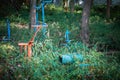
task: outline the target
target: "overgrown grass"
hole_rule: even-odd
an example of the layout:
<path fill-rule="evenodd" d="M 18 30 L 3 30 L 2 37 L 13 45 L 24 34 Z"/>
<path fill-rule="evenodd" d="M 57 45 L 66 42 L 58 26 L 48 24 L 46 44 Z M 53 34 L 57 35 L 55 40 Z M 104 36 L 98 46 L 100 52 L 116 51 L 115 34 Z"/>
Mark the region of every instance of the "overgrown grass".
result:
<path fill-rule="evenodd" d="M 33 54 L 30 60 L 27 56 L 26 58 L 26 52 L 25 52 L 21 54 L 16 50 L 19 49 L 13 46 L 12 48 L 10 44 L 1 45 L 2 47 L 0 48 L 2 53 L 0 57 L 1 57 L 1 79 L 5 80 L 10 79 L 25 80 L 23 79 L 36 80 L 36 79 L 49 80 L 49 79 L 56 80 L 59 76 L 59 80 L 64 80 L 71 79 L 75 80 L 84 79 L 93 79 L 97 80 L 101 79 L 102 80 L 106 79 L 107 80 L 111 79 L 111 80 L 120 78 L 119 75 L 120 75 L 119 68 L 120 67 L 116 60 L 114 56 L 108 57 L 101 53 L 96 51 L 93 49 L 88 49 L 81 43 L 72 43 L 69 47 L 60 47 L 54 46 L 52 41 L 51 40 L 47 40 L 43 42 L 45 43 L 39 42 L 35 42 L 33 49 Z M 76 59 L 75 63 L 69 64 L 64 64 L 60 63 L 59 58 L 60 55 L 67 54 L 74 54 L 72 53 L 82 54 L 84 58 L 84 61 L 82 62 Z M 80 64 L 90 64 L 91 66 L 84 67 L 80 67 Z"/>
<path fill-rule="evenodd" d="M 80 29 L 79 22 L 80 24 L 81 13 L 74 13 L 74 14 L 69 12 L 67 13 L 63 12 L 61 8 L 57 9 L 53 7 L 51 9 L 47 8 L 46 11 L 46 21 L 49 26 L 48 27 L 47 31 L 50 35 L 46 39 L 42 39 L 42 31 L 40 30 L 35 39 L 34 45 L 32 49 L 32 56 L 30 60 L 27 56 L 27 52 L 25 51 L 22 53 L 19 52 L 18 42 L 28 42 L 32 36 L 33 32 L 28 29 L 28 25 L 29 23 L 28 18 L 26 15 L 28 14 L 27 9 L 24 13 L 24 11 L 20 11 L 19 15 L 13 15 L 10 17 L 6 17 L 9 18 L 11 23 L 11 37 L 12 41 L 10 42 L 0 42 L 0 78 L 3 80 L 34 80 L 86 80 L 119 80 L 120 78 L 120 67 L 118 58 L 113 55 L 112 56 L 108 56 L 103 52 L 98 52 L 101 50 L 106 50 L 104 51 L 111 50 L 119 50 L 119 34 L 119 23 L 119 19 L 111 19 L 111 22 L 108 23 L 105 18 L 101 17 L 99 16 L 101 15 L 94 14 L 96 15 L 91 15 L 90 20 L 90 35 L 91 39 L 90 40 L 93 45 L 91 48 L 86 47 L 85 45 L 80 42 L 79 33 Z M 83 55 L 84 59 L 83 62 L 82 62 L 75 58 L 75 62 L 74 63 L 66 64 L 62 64 L 59 60 L 59 56 L 66 54 L 74 54 L 74 53 Z M 72 40 L 68 47 L 66 46 L 61 46 L 61 44 L 64 44 L 64 34 L 66 29 L 69 29 L 70 33 L 70 39 Z M 5 32 L 5 20 L 1 20 L 0 23 L 0 31 L 2 35 L 6 35 Z M 91 66 L 82 67 L 81 68 L 80 64 L 88 64 Z"/>

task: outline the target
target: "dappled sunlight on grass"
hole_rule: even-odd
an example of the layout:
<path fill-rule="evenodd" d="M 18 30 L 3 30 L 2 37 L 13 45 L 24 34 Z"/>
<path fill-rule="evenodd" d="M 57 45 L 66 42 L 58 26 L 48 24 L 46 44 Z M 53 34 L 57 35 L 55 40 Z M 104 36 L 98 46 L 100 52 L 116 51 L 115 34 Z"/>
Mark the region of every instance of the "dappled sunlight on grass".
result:
<path fill-rule="evenodd" d="M 2 44 L 1 43 L 0 48 L 7 50 L 7 49 L 12 50 L 14 50 L 14 46 L 9 44 Z"/>

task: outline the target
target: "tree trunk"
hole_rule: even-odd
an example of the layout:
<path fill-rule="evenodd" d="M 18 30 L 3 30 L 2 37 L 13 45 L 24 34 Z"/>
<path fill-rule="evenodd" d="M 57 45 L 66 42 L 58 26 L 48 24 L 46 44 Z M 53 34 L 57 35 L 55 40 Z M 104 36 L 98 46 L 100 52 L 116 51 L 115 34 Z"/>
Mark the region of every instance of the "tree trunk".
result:
<path fill-rule="evenodd" d="M 69 4 L 69 0 L 63 0 L 63 7 L 66 13 L 67 11 L 68 13 Z"/>
<path fill-rule="evenodd" d="M 70 11 L 73 12 L 74 12 L 74 0 L 70 0 Z"/>
<path fill-rule="evenodd" d="M 106 16 L 108 20 L 110 17 L 110 8 L 111 0 L 107 0 L 107 5 Z"/>
<path fill-rule="evenodd" d="M 91 5 L 92 1 L 91 3 L 92 0 L 84 0 L 83 12 L 82 13 L 82 18 L 81 31 L 81 38 L 82 42 L 86 45 L 89 45 L 89 18 Z"/>
<path fill-rule="evenodd" d="M 31 30 L 31 26 L 36 24 L 36 7 L 35 9 L 36 4 L 36 0 L 31 0 L 30 4 L 31 2 L 31 4 L 30 17 L 30 28 Z"/>

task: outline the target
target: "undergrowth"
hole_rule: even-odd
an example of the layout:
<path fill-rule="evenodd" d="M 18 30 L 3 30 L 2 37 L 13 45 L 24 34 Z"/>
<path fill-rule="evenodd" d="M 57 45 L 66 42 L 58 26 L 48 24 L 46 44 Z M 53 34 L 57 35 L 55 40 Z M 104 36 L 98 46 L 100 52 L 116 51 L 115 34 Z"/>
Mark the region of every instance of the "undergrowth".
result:
<path fill-rule="evenodd" d="M 25 16 L 29 14 L 28 13 L 26 9 L 24 14 L 24 10 L 19 12 L 19 16 L 15 14 L 5 17 L 10 19 L 11 24 L 11 41 L 9 42 L 0 41 L 0 76 L 1 80 L 119 80 L 120 78 L 120 73 L 119 56 L 115 57 L 114 55 L 110 56 L 109 56 L 104 53 L 111 50 L 114 51 L 119 51 L 120 47 L 119 46 L 119 35 L 119 19 L 115 17 L 109 21 L 111 22 L 107 22 L 105 18 L 100 15 L 98 15 L 94 12 L 96 14 L 90 16 L 90 42 L 92 46 L 92 47 L 88 48 L 82 43 L 81 42 L 79 34 L 80 29 L 79 22 L 80 24 L 81 13 L 74 12 L 76 13 L 73 13 L 60 11 L 63 9 L 59 8 L 57 11 L 57 9 L 53 7 L 49 9 L 46 9 L 46 15 L 45 19 L 48 25 L 49 25 L 47 31 L 47 38 L 45 39 L 42 38 L 42 31 L 40 30 L 35 39 L 34 45 L 32 49 L 32 57 L 29 59 L 27 56 L 27 52 L 25 51 L 22 53 L 19 52 L 18 42 L 28 42 L 33 35 L 34 31 L 28 29 L 29 22 L 28 17 Z M 66 54 L 79 54 L 83 55 L 84 60 L 83 61 L 79 61 L 76 57 L 74 63 L 64 64 L 62 64 L 59 60 L 60 55 L 65 55 Z M 0 29 L 1 35 L 0 33 L 1 38 L 2 38 L 7 35 L 6 32 L 6 28 L 5 19 L 4 19 L 0 21 Z M 65 32 L 67 29 L 70 31 L 70 35 L 71 43 L 66 46 L 61 46 L 66 43 L 65 42 L 64 36 Z M 81 67 L 80 64 L 89 64 L 90 66 Z M 40 12 L 39 17 L 41 14 Z M 40 16 L 39 19 L 41 18 Z"/>
<path fill-rule="evenodd" d="M 1 51 L 0 60 L 1 58 L 0 71 L 1 79 L 4 80 L 10 80 L 8 79 L 15 80 L 26 80 L 24 79 L 31 80 L 39 80 L 37 79 L 44 80 L 51 80 L 49 79 L 56 80 L 70 80 L 68 79 L 77 80 L 83 80 L 81 79 L 94 80 L 116 80 L 120 79 L 119 75 L 120 75 L 119 69 L 120 65 L 116 62 L 116 58 L 114 56 L 110 56 L 110 57 L 104 55 L 103 53 L 99 52 L 98 52 L 94 49 L 89 49 L 86 47 L 81 43 L 71 43 L 68 48 L 64 46 L 62 47 L 54 46 L 53 42 L 52 41 L 48 39 L 43 42 L 35 42 L 34 44 L 32 57 L 30 58 L 28 58 L 26 52 L 22 53 L 21 53 L 13 46 L 9 44 L 2 44 L 0 47 Z M 74 53 L 83 55 L 84 59 L 83 62 L 82 62 L 77 59 L 75 59 L 75 62 L 70 64 L 63 64 L 59 61 L 59 57 L 60 55 L 69 54 L 74 54 Z M 90 64 L 90 66 L 81 67 L 80 64 Z"/>

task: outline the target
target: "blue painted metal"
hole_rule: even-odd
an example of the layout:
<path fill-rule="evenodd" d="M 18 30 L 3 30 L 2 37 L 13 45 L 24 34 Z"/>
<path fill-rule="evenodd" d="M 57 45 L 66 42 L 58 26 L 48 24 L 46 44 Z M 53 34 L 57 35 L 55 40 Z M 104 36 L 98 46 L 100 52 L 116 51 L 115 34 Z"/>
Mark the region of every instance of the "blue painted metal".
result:
<path fill-rule="evenodd" d="M 73 63 L 76 59 L 82 62 L 83 60 L 83 55 L 79 54 L 68 54 L 60 56 L 60 62 L 64 64 L 69 63 Z"/>
<path fill-rule="evenodd" d="M 36 10 L 36 24 L 38 24 L 38 10 Z"/>
<path fill-rule="evenodd" d="M 46 3 L 43 2 L 41 3 L 42 7 L 42 23 L 44 23 L 45 22 L 44 17 L 45 17 L 44 12 L 44 4 Z"/>
<path fill-rule="evenodd" d="M 46 23 L 42 23 L 42 27 L 47 27 L 47 24 Z"/>
<path fill-rule="evenodd" d="M 43 37 L 46 37 L 46 30 L 47 24 L 46 23 L 42 23 L 42 29 Z"/>
<path fill-rule="evenodd" d="M 66 30 L 65 35 L 65 39 L 66 43 L 68 43 L 72 40 L 69 39 L 69 34 L 70 34 L 69 30 Z"/>
<path fill-rule="evenodd" d="M 3 41 L 9 41 L 10 39 L 11 32 L 10 34 L 11 30 L 10 32 L 10 22 L 7 18 L 6 24 L 7 28 L 7 38 L 4 38 Z"/>
<path fill-rule="evenodd" d="M 51 3 L 53 1 L 51 0 L 43 0 L 41 1 L 42 9 L 42 20 L 43 24 L 45 21 L 44 18 L 45 20 L 44 9 L 45 3 Z M 37 12 L 36 13 L 36 23 L 38 20 L 38 10 L 41 9 L 41 6 L 36 6 L 38 7 L 35 7 Z"/>
<path fill-rule="evenodd" d="M 88 67 L 92 65 L 89 64 L 80 64 L 78 65 L 82 68 L 83 67 Z"/>
<path fill-rule="evenodd" d="M 41 7 L 39 6 L 34 6 L 35 9 L 36 7 L 36 25 L 39 25 L 38 16 L 38 9 L 39 11 Z M 36 27 L 34 27 L 34 31 L 36 32 Z"/>
<path fill-rule="evenodd" d="M 38 24 L 38 10 L 36 13 L 36 24 Z"/>
<path fill-rule="evenodd" d="M 44 7 L 46 3 L 51 3 L 53 1 L 51 0 L 42 0 L 41 2 L 41 6 L 34 7 L 36 8 L 36 25 L 39 25 L 38 18 L 38 10 L 42 8 L 42 29 L 43 35 L 45 38 L 46 29 L 45 16 Z M 36 32 L 36 28 L 34 28 L 35 33 Z"/>
<path fill-rule="evenodd" d="M 43 35 L 45 38 L 46 28 L 44 26 L 45 22 L 44 17 L 45 19 L 44 10 L 44 6 L 45 4 L 43 0 L 41 4 L 42 6 L 42 29 Z"/>
<path fill-rule="evenodd" d="M 34 7 L 36 8 L 36 24 L 38 24 L 38 9 L 39 11 L 41 7 L 39 6 Z"/>
<path fill-rule="evenodd" d="M 85 63 L 84 64 L 80 64 L 78 65 L 82 68 L 83 67 L 95 66 L 97 66 L 97 64 L 91 64 Z"/>
<path fill-rule="evenodd" d="M 43 26 L 42 30 L 44 38 L 46 35 L 45 36 L 46 31 L 46 27 L 45 24 L 46 26 L 45 20 L 45 16 L 44 7 L 46 3 L 51 3 L 53 1 L 51 0 L 42 0 L 41 4 L 42 6 L 42 28 Z"/>
<path fill-rule="evenodd" d="M 7 27 L 8 35 L 7 39 L 10 40 L 10 22 L 7 18 Z"/>

